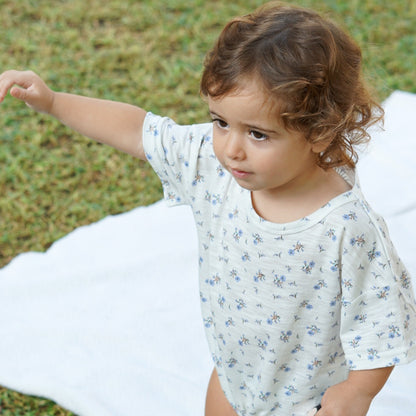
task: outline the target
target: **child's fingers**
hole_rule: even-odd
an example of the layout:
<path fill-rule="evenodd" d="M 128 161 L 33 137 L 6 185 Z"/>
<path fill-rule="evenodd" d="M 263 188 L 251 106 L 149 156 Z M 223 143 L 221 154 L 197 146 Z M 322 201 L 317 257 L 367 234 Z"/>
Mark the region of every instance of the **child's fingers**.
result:
<path fill-rule="evenodd" d="M 30 71 L 25 71 L 10 70 L 3 72 L 0 76 L 0 83 L 4 82 L 18 85 L 24 88 L 29 87 L 34 81 L 38 77 L 34 72 Z"/>
<path fill-rule="evenodd" d="M 14 87 L 10 89 L 10 93 L 13 97 L 23 101 L 27 101 L 28 99 L 28 91 L 22 88 Z"/>
<path fill-rule="evenodd" d="M 1 103 L 4 99 L 8 91 L 11 87 L 13 84 L 13 82 L 4 75 L 6 74 L 2 74 L 0 77 L 0 101 Z"/>
<path fill-rule="evenodd" d="M 20 71 L 10 70 L 5 72 L 0 75 L 0 102 L 2 102 L 7 94 L 8 91 L 10 90 L 12 96 L 19 99 L 24 100 L 27 98 L 27 94 L 26 90 L 31 86 L 32 86 L 36 76 L 33 72 L 29 71 Z M 11 88 L 15 85 L 22 87 L 23 88 Z"/>
<path fill-rule="evenodd" d="M 38 75 L 31 71 L 21 71 L 9 70 L 0 75 L 0 104 L 3 100 L 10 89 L 10 93 L 13 97 L 23 101 L 31 108 L 40 112 L 48 112 L 52 104 L 53 98 L 53 93 Z"/>

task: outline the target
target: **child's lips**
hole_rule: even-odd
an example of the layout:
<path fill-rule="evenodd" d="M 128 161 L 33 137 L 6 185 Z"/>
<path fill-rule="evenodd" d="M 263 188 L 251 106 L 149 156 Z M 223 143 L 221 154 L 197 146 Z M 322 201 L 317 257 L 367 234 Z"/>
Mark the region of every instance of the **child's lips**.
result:
<path fill-rule="evenodd" d="M 244 179 L 248 177 L 252 173 L 245 171 L 241 170 L 232 168 L 230 168 L 230 172 L 235 178 L 240 179 Z"/>

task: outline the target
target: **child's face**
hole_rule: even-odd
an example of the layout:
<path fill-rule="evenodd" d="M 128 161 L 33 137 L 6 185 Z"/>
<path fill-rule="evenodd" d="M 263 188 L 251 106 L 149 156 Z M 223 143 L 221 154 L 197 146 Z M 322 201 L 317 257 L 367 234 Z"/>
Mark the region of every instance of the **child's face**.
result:
<path fill-rule="evenodd" d="M 214 123 L 213 130 L 214 151 L 219 161 L 234 177 L 241 186 L 254 192 L 266 192 L 270 195 L 283 191 L 295 192 L 303 189 L 320 168 L 316 165 L 316 150 L 311 143 L 306 140 L 303 134 L 285 129 L 272 114 L 270 105 L 265 100 L 265 96 L 261 89 L 254 82 L 235 92 L 220 99 L 208 98 L 209 109 Z"/>

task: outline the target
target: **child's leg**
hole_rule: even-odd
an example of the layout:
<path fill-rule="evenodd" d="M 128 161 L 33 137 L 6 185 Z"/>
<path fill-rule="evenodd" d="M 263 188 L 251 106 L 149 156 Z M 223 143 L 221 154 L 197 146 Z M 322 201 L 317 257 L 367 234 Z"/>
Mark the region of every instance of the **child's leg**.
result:
<path fill-rule="evenodd" d="M 234 410 L 226 398 L 220 385 L 216 369 L 214 369 L 211 376 L 208 387 L 207 391 L 205 411 L 205 416 L 238 416 Z"/>

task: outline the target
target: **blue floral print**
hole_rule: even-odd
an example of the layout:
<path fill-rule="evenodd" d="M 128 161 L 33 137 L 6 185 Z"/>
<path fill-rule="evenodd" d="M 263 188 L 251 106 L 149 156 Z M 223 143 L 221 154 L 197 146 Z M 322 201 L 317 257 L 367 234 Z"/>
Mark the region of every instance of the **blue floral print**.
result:
<path fill-rule="evenodd" d="M 143 132 L 146 155 L 162 182 L 167 203 L 171 205 L 188 204 L 192 207 L 199 239 L 201 310 L 208 343 L 225 394 L 239 416 L 300 416 L 319 403 L 322 395 L 328 387 L 345 379 L 350 370 L 384 367 L 407 362 L 416 358 L 416 308 L 410 276 L 395 252 L 383 220 L 367 205 L 354 172 L 342 168 L 337 172 L 353 187 L 306 218 L 286 224 L 270 223 L 259 217 L 253 208 L 249 191 L 242 189 L 217 161 L 212 148 L 212 123 L 180 127 L 171 120 L 148 113 Z"/>

